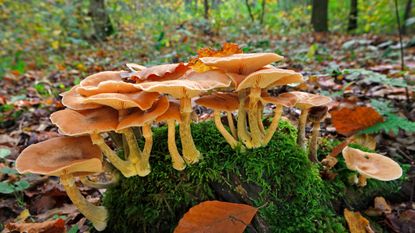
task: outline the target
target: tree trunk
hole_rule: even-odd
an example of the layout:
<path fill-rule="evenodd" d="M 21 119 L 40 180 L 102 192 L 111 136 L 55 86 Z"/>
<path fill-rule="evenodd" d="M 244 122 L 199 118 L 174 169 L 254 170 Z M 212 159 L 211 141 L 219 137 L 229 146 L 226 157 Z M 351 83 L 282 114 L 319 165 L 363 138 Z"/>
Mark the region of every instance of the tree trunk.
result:
<path fill-rule="evenodd" d="M 357 29 L 358 23 L 357 25 L 358 15 L 358 0 L 351 0 L 350 11 L 349 15 L 348 30 L 349 32 L 354 30 Z"/>
<path fill-rule="evenodd" d="M 412 0 L 407 0 L 407 3 L 405 8 L 404 17 L 402 28 L 401 31 L 402 29 L 402 34 L 406 34 L 406 22 L 411 16 L 412 4 Z"/>
<path fill-rule="evenodd" d="M 204 17 L 207 21 L 209 18 L 209 2 L 208 0 L 204 0 Z"/>
<path fill-rule="evenodd" d="M 313 0 L 312 3 L 312 12 L 311 23 L 315 32 L 328 32 L 328 0 Z"/>
<path fill-rule="evenodd" d="M 114 28 L 112 24 L 109 16 L 106 11 L 105 5 L 105 1 L 103 0 L 90 0 L 89 11 L 91 16 L 94 29 L 95 33 L 94 38 L 98 40 L 103 40 L 110 35 L 114 33 Z"/>
<path fill-rule="evenodd" d="M 260 24 L 263 24 L 265 13 L 266 4 L 266 0 L 262 0 L 262 8 L 260 20 Z"/>
<path fill-rule="evenodd" d="M 252 22 L 254 22 L 255 21 L 254 16 L 252 12 L 252 10 L 248 0 L 245 0 L 246 6 L 248 10 L 248 12 Z"/>

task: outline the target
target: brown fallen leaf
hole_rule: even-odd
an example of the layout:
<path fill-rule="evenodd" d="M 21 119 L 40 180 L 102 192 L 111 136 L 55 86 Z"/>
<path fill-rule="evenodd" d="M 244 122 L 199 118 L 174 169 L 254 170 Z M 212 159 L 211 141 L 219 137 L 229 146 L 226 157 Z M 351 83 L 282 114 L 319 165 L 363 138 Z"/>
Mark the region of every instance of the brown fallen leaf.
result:
<path fill-rule="evenodd" d="M 174 233 L 238 233 L 242 233 L 255 215 L 257 211 L 257 208 L 248 205 L 216 201 L 205 201 L 191 208 L 183 217 L 179 222 L 178 226 L 175 228 Z"/>
<path fill-rule="evenodd" d="M 6 233 L 9 232 L 18 231 L 22 233 L 66 233 L 65 222 L 63 219 L 56 219 L 58 220 L 47 221 L 40 223 L 10 223 L 6 225 L 6 229 L 7 229 Z"/>
<path fill-rule="evenodd" d="M 350 233 L 374 233 L 374 232 L 371 228 L 368 220 L 361 215 L 360 212 L 354 212 L 347 209 L 344 209 L 344 216 L 347 222 L 349 227 Z"/>
<path fill-rule="evenodd" d="M 365 129 L 375 124 L 383 121 L 382 117 L 375 109 L 368 107 L 356 107 L 352 109 L 346 108 L 342 108 L 338 110 L 334 110 L 330 111 L 332 122 L 337 132 L 341 134 L 346 136 L 350 136 L 361 130 Z"/>
<path fill-rule="evenodd" d="M 365 215 L 366 214 L 370 216 L 379 216 L 383 214 L 390 214 L 392 211 L 392 209 L 383 197 L 379 196 L 374 199 L 374 207 L 370 207 L 369 209 L 365 211 Z"/>

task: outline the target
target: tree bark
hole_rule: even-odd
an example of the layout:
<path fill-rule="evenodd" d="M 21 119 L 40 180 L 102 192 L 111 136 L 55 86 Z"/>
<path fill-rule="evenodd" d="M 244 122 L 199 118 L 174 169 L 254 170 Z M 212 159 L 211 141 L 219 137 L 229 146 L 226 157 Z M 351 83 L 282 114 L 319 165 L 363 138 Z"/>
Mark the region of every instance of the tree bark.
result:
<path fill-rule="evenodd" d="M 248 0 L 245 0 L 246 6 L 248 10 L 248 12 L 252 22 L 254 22 L 255 21 L 254 16 L 252 12 L 252 10 Z"/>
<path fill-rule="evenodd" d="M 354 30 L 357 29 L 358 23 L 357 25 L 358 15 L 358 0 L 351 0 L 349 18 L 348 26 L 348 30 L 349 32 Z"/>
<path fill-rule="evenodd" d="M 402 34 L 406 34 L 407 33 L 406 30 L 407 29 L 406 26 L 406 22 L 411 16 L 412 4 L 412 0 L 407 0 L 407 3 L 405 8 L 404 17 L 402 28 L 401 31 L 402 29 Z"/>
<path fill-rule="evenodd" d="M 209 18 L 209 2 L 208 0 L 204 0 L 204 17 L 207 21 Z"/>
<path fill-rule="evenodd" d="M 328 32 L 328 0 L 313 0 L 312 3 L 312 12 L 311 23 L 315 32 Z"/>
<path fill-rule="evenodd" d="M 103 40 L 110 35 L 114 33 L 114 28 L 112 24 L 109 16 L 107 13 L 105 6 L 105 0 L 90 0 L 89 11 L 91 16 L 95 34 L 94 33 L 94 38 L 98 40 Z"/>
<path fill-rule="evenodd" d="M 260 24 L 263 24 L 265 13 L 266 4 L 266 0 L 262 0 L 262 8 L 260 20 Z"/>

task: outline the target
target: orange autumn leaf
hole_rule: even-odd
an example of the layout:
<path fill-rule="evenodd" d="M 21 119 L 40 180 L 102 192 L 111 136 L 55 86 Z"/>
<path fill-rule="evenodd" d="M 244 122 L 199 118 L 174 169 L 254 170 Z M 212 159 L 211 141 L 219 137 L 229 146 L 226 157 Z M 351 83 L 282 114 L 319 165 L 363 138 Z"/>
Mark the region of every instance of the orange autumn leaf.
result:
<path fill-rule="evenodd" d="M 355 212 L 347 210 L 349 209 L 344 209 L 344 216 L 346 220 L 349 227 L 350 232 L 353 233 L 374 233 L 374 232 L 371 228 L 368 220 L 361 215 L 360 212 Z"/>
<path fill-rule="evenodd" d="M 224 44 L 220 50 L 216 50 L 209 48 L 202 48 L 198 50 L 198 56 L 196 57 L 191 58 L 188 63 L 190 67 L 194 70 L 198 72 L 206 72 L 206 71 L 214 69 L 213 67 L 210 67 L 206 65 L 199 60 L 199 58 L 206 57 L 220 57 L 229 56 L 234 54 L 243 53 L 242 49 L 236 44 L 234 43 L 224 43 Z"/>
<path fill-rule="evenodd" d="M 332 122 L 337 132 L 341 134 L 346 136 L 350 136 L 356 133 L 361 130 L 365 129 L 376 124 L 376 123 L 383 122 L 383 118 L 375 109 L 368 107 L 356 107 L 352 109 L 344 108 L 330 111 L 331 116 L 332 118 Z"/>
<path fill-rule="evenodd" d="M 66 233 L 65 222 L 64 220 L 59 218 L 59 219 L 55 220 L 47 221 L 40 223 L 8 223 L 5 228 L 12 232 L 17 231 L 21 232 L 36 233 Z"/>
<path fill-rule="evenodd" d="M 179 222 L 178 226 L 175 228 L 174 233 L 214 233 L 242 233 L 255 215 L 258 209 L 248 205 L 216 201 L 205 201 L 191 208 L 183 217 Z"/>

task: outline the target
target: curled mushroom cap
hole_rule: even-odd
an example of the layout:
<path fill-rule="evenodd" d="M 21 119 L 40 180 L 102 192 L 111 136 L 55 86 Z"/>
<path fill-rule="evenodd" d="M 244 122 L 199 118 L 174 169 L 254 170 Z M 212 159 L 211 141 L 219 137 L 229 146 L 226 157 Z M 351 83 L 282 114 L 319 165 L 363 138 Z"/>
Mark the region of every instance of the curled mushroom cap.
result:
<path fill-rule="evenodd" d="M 104 93 L 98 94 L 88 97 L 83 100 L 84 103 L 94 104 L 98 104 L 108 106 L 113 108 L 119 110 L 137 107 L 143 110 L 149 109 L 158 98 L 159 94 L 156 92 L 151 92 L 140 91 L 132 93 Z"/>
<path fill-rule="evenodd" d="M 264 88 L 275 86 L 285 85 L 291 83 L 302 82 L 303 80 L 301 74 L 296 72 L 292 70 L 279 69 L 275 68 L 276 69 L 262 69 L 248 75 L 238 86 L 236 90 L 237 91 L 244 89 L 253 87 Z"/>
<path fill-rule="evenodd" d="M 85 96 L 89 96 L 98 94 L 103 93 L 126 93 L 135 92 L 138 90 L 132 83 L 124 82 L 121 76 L 122 71 L 105 71 L 89 76 L 80 82 L 80 86 L 77 90 L 78 93 Z"/>
<path fill-rule="evenodd" d="M 158 101 L 149 109 L 150 110 L 144 111 L 140 109 L 136 109 L 136 111 L 122 118 L 117 127 L 117 130 L 121 130 L 127 128 L 137 126 L 142 126 L 147 123 L 151 123 L 151 122 L 156 120 L 156 119 L 167 111 L 169 107 L 169 102 L 167 97 L 166 96 L 162 96 L 159 101 Z"/>
<path fill-rule="evenodd" d="M 219 71 L 213 70 L 201 73 L 193 72 L 195 71 L 189 72 L 183 77 L 179 79 L 175 80 L 148 82 L 144 82 L 135 85 L 144 91 L 153 92 L 157 92 L 167 94 L 169 94 L 175 98 L 192 97 L 199 95 L 202 92 L 218 88 L 228 87 L 231 83 L 231 80 L 224 73 Z"/>
<path fill-rule="evenodd" d="M 175 120 L 175 121 L 180 123 L 181 121 L 180 105 L 178 103 L 171 101 L 169 102 L 169 106 L 166 112 L 156 118 L 156 122 L 160 122 L 170 120 Z"/>
<path fill-rule="evenodd" d="M 294 107 L 298 100 L 296 96 L 290 93 L 283 93 L 277 96 L 278 97 L 269 96 L 266 94 L 262 94 L 261 99 L 261 100 L 263 103 L 267 103 L 278 104 L 287 107 Z"/>
<path fill-rule="evenodd" d="M 185 74 L 185 73 L 189 68 L 183 63 L 176 63 L 174 64 L 166 64 L 153 66 L 142 70 L 139 72 L 133 75 L 139 78 L 138 83 L 140 82 L 147 81 L 159 81 L 174 80 L 179 78 Z"/>
<path fill-rule="evenodd" d="M 323 96 L 315 94 L 308 93 L 304 92 L 295 91 L 291 92 L 288 92 L 296 96 L 298 100 L 296 106 L 297 107 L 303 109 L 308 109 L 312 107 L 319 106 L 321 106 L 329 104 L 332 100 L 330 97 Z"/>
<path fill-rule="evenodd" d="M 96 133 L 111 131 L 115 130 L 117 126 L 118 122 L 118 113 L 115 109 L 104 107 L 99 109 L 76 111 L 69 109 L 62 110 L 52 113 L 50 117 L 52 123 L 58 126 L 60 132 L 65 135 L 73 136 Z"/>
<path fill-rule="evenodd" d="M 240 54 L 234 54 L 229 56 L 223 57 L 205 57 L 199 58 L 201 62 L 209 66 L 216 67 L 227 72 L 242 74 L 248 74 L 258 70 L 264 66 L 269 64 L 273 62 L 279 61 L 283 59 L 283 57 L 278 55 L 274 53 L 242 53 Z"/>
<path fill-rule="evenodd" d="M 398 163 L 387 157 L 376 153 L 370 153 L 349 147 L 345 147 L 342 152 L 344 158 L 347 166 L 350 170 L 354 170 L 367 177 L 372 178 L 383 181 L 388 181 L 397 179 L 402 176 L 402 170 Z"/>
<path fill-rule="evenodd" d="M 81 95 L 76 91 L 79 87 L 79 85 L 77 85 L 73 87 L 70 90 L 60 94 L 62 97 L 62 104 L 67 107 L 74 110 L 82 110 L 93 109 L 101 107 L 101 105 L 100 104 L 92 103 L 84 103 L 85 97 Z"/>
<path fill-rule="evenodd" d="M 102 171 L 102 165 L 101 152 L 99 148 L 91 143 L 91 139 L 87 136 L 83 136 L 81 137 L 59 137 L 50 139 L 30 146 L 23 150 L 16 161 L 16 169 L 21 173 L 33 173 L 45 175 L 59 176 L 63 174 L 82 173 L 93 173 Z"/>
<path fill-rule="evenodd" d="M 195 101 L 198 104 L 202 106 L 216 110 L 228 111 L 230 112 L 235 110 L 238 109 L 239 105 L 239 100 L 237 95 L 233 93 L 214 93 L 214 94 L 201 97 Z"/>

